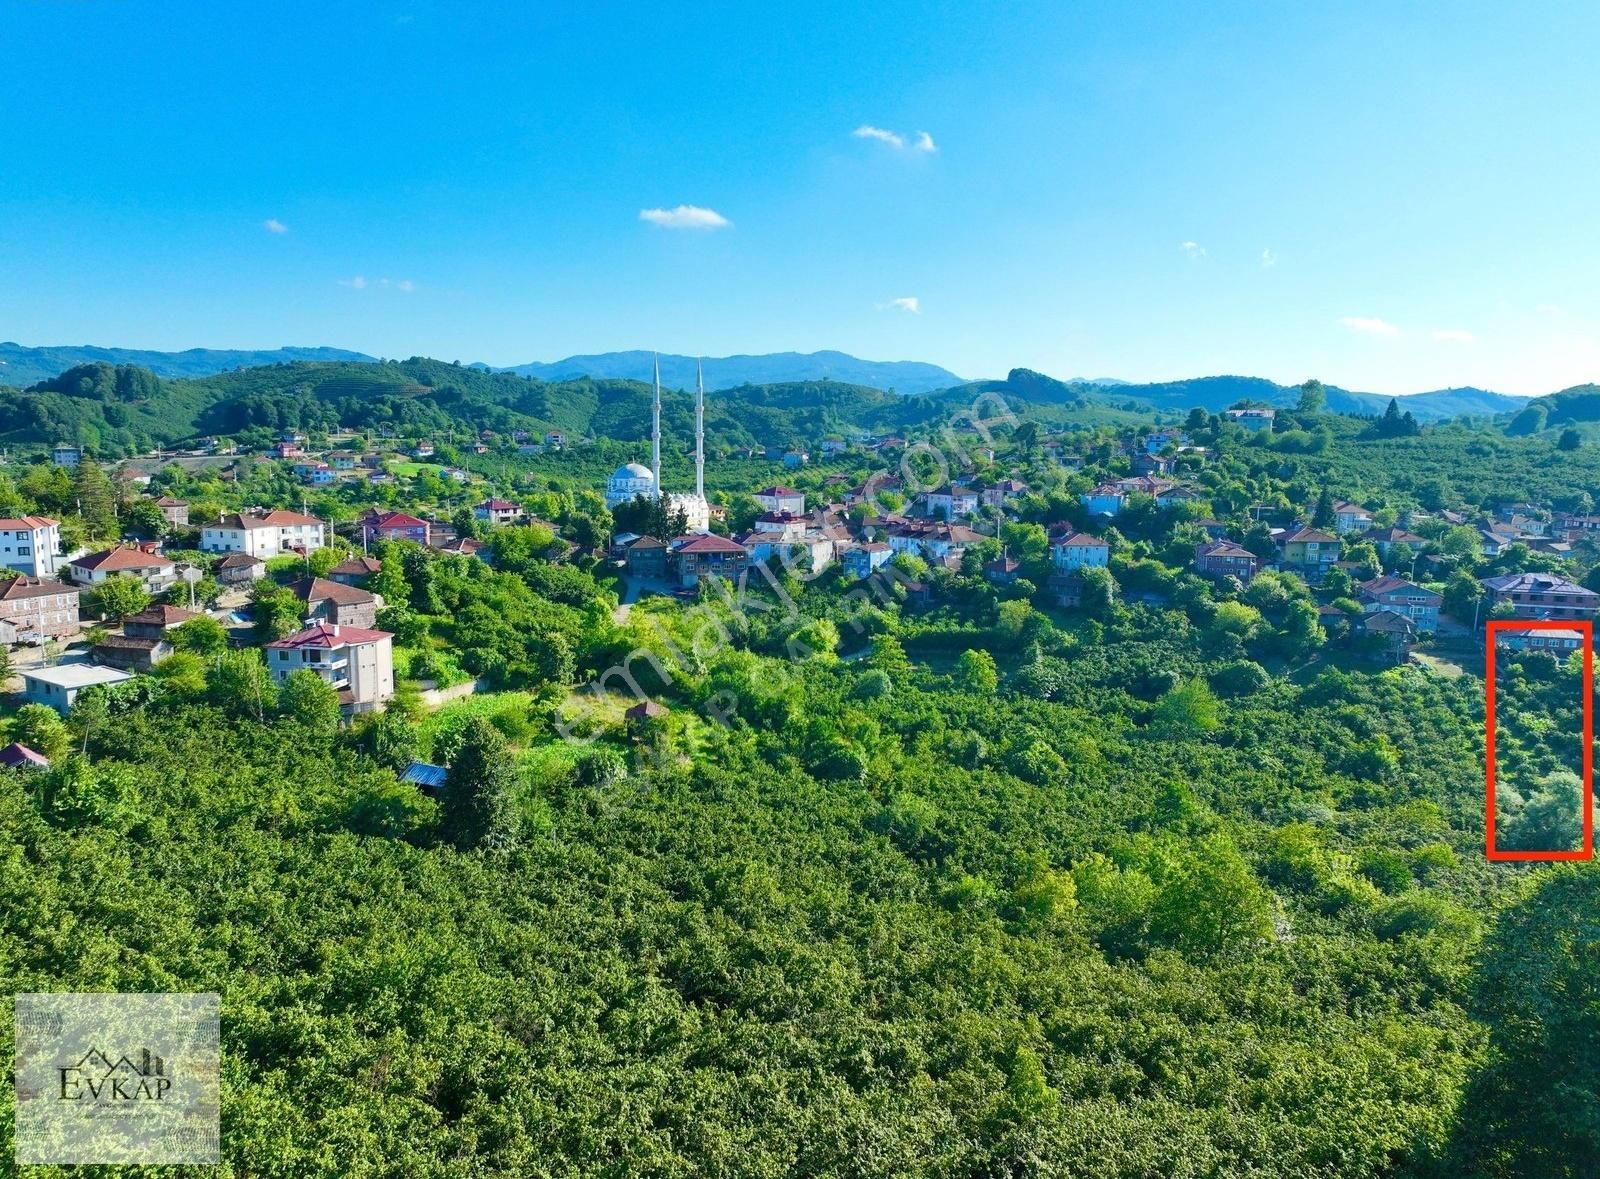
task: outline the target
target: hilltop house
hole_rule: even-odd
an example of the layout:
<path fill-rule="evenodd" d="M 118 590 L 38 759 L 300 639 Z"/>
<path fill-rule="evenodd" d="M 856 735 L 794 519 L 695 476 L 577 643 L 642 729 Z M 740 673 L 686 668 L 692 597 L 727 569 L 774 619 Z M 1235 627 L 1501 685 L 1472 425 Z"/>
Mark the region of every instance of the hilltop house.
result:
<path fill-rule="evenodd" d="M 281 683 L 297 670 L 312 670 L 338 691 L 342 708 L 349 714 L 379 710 L 394 693 L 392 649 L 392 635 L 387 632 L 334 624 L 317 623 L 291 636 L 268 644 L 265 650 L 268 667 L 275 681 Z"/>
<path fill-rule="evenodd" d="M 82 447 L 70 444 L 58 444 L 52 448 L 52 461 L 55 465 L 67 468 L 72 468 L 79 465 L 83 456 Z"/>
<path fill-rule="evenodd" d="M 169 605 L 153 605 L 123 619 L 122 635 L 105 635 L 96 645 L 95 654 L 101 663 L 121 668 L 147 672 L 174 652 L 174 647 L 168 636 L 168 631 L 201 615 Z"/>
<path fill-rule="evenodd" d="M 225 553 L 242 552 L 263 560 L 289 553 L 306 554 L 326 546 L 326 523 L 314 517 L 285 510 L 272 510 L 263 512 L 226 513 L 214 523 L 202 526 L 200 548 L 204 552 Z"/>
<path fill-rule="evenodd" d="M 1225 419 L 1252 431 L 1272 430 L 1275 419 L 1275 410 L 1268 408 L 1245 408 L 1243 409 L 1229 409 L 1225 411 Z"/>
<path fill-rule="evenodd" d="M 857 580 L 865 579 L 892 559 L 893 551 L 888 544 L 872 542 L 856 545 L 845 551 L 841 558 L 841 565 L 846 573 Z"/>
<path fill-rule="evenodd" d="M 189 507 L 186 501 L 163 495 L 153 500 L 160 510 L 169 527 L 187 527 L 189 523 Z"/>
<path fill-rule="evenodd" d="M 381 571 L 382 563 L 376 558 L 365 556 L 349 558 L 330 569 L 327 575 L 329 580 L 349 586 L 359 586 L 361 582 Z"/>
<path fill-rule="evenodd" d="M 1371 542 L 1383 560 L 1388 560 L 1390 548 L 1396 544 L 1406 544 L 1416 553 L 1420 553 L 1428 542 L 1424 537 L 1398 527 L 1368 529 L 1359 539 Z"/>
<path fill-rule="evenodd" d="M 1520 652 L 1542 652 L 1562 657 L 1584 648 L 1584 634 L 1578 630 L 1531 628 L 1517 630 L 1496 628 L 1496 648 Z"/>
<path fill-rule="evenodd" d="M 1109 562 L 1109 545 L 1103 539 L 1081 532 L 1072 532 L 1051 539 L 1050 549 L 1052 561 L 1056 569 L 1067 572 L 1089 567 L 1106 567 Z"/>
<path fill-rule="evenodd" d="M 1418 632 L 1431 633 L 1438 630 L 1440 607 L 1443 601 L 1442 595 L 1413 584 L 1401 577 L 1383 576 L 1360 584 L 1358 593 L 1365 614 L 1388 610 L 1409 618 Z"/>
<path fill-rule="evenodd" d="M 1080 494 L 1079 499 L 1089 513 L 1093 515 L 1114 516 L 1121 512 L 1128 496 L 1117 483 L 1103 483 L 1087 492 Z"/>
<path fill-rule="evenodd" d="M 1358 504 L 1340 501 L 1333 506 L 1335 531 L 1341 534 L 1356 531 L 1363 531 L 1372 527 L 1374 520 L 1372 513 Z"/>
<path fill-rule="evenodd" d="M 803 493 L 780 485 L 774 485 L 754 493 L 754 500 L 767 512 L 776 512 L 802 516 L 805 511 L 805 497 Z"/>
<path fill-rule="evenodd" d="M 51 517 L 29 516 L 0 518 L 0 565 L 31 577 L 54 577 L 60 570 L 61 546 L 58 521 Z"/>

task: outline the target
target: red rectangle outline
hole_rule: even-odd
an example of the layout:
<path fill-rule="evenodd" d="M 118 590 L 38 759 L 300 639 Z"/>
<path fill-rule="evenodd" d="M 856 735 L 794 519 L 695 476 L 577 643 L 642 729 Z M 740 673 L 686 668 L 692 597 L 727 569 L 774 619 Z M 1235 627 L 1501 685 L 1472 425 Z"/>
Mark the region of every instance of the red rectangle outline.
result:
<path fill-rule="evenodd" d="M 1586 861 L 1594 858 L 1593 805 L 1593 622 L 1588 620 L 1536 620 L 1504 619 L 1487 621 L 1485 640 L 1486 650 L 1486 856 L 1491 861 Z M 1583 810 L 1583 837 L 1581 849 L 1569 851 L 1540 851 L 1498 850 L 1495 845 L 1495 755 L 1496 745 L 1495 694 L 1496 631 L 1567 630 L 1578 629 L 1583 635 L 1583 742 L 1582 750 Z"/>

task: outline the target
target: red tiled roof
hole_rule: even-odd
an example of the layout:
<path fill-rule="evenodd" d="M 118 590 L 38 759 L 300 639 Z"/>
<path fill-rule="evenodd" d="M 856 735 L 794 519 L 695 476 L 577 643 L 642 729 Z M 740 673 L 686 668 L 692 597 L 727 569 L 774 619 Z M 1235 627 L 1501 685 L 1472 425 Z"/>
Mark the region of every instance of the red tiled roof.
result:
<path fill-rule="evenodd" d="M 385 512 L 381 513 L 371 513 L 364 522 L 375 528 L 389 528 L 393 527 L 416 528 L 426 526 L 426 522 L 421 519 L 409 514 L 401 512 Z"/>
<path fill-rule="evenodd" d="M 235 552 L 223 557 L 218 563 L 217 569 L 247 568 L 263 564 L 261 560 L 249 554 L 239 552 Z"/>
<path fill-rule="evenodd" d="M 172 567 L 174 563 L 161 555 L 144 553 L 136 549 L 117 547 L 73 560 L 70 564 L 74 567 L 90 570 L 116 571 Z"/>
<path fill-rule="evenodd" d="M 58 526 L 59 522 L 52 518 L 27 515 L 22 517 L 0 518 L 0 530 L 9 531 L 30 530 Z"/>
<path fill-rule="evenodd" d="M 199 614 L 173 606 L 161 604 L 153 604 L 135 614 L 126 616 L 123 620 L 124 625 L 131 623 L 138 625 L 158 625 L 164 627 L 174 626 L 201 616 Z"/>
<path fill-rule="evenodd" d="M 745 547 L 732 540 L 712 534 L 702 534 L 678 538 L 674 543 L 674 550 L 679 553 L 748 553 Z"/>
<path fill-rule="evenodd" d="M 1102 539 L 1083 532 L 1075 532 L 1061 539 L 1051 542 L 1057 547 L 1087 547 L 1108 548 L 1109 544 Z"/>
<path fill-rule="evenodd" d="M 755 492 L 755 497 L 790 497 L 802 494 L 802 492 L 779 485 L 774 486 Z"/>
<path fill-rule="evenodd" d="M 267 648 L 278 649 L 317 648 L 334 649 L 346 646 L 370 643 L 393 637 L 392 633 L 348 626 L 317 624 L 288 637 L 267 644 Z"/>
<path fill-rule="evenodd" d="M 331 569 L 329 573 L 340 573 L 348 575 L 364 576 L 381 571 L 381 563 L 378 559 L 367 556 L 348 558 Z"/>
<path fill-rule="evenodd" d="M 309 577 L 298 580 L 290 586 L 291 591 L 301 600 L 310 604 L 329 599 L 339 605 L 359 605 L 375 602 L 375 596 L 366 590 L 318 577 Z"/>

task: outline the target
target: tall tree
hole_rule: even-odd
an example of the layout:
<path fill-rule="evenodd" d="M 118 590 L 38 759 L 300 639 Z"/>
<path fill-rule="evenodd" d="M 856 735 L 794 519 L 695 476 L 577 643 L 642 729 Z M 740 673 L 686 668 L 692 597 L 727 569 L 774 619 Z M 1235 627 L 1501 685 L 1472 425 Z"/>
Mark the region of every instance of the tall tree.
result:
<path fill-rule="evenodd" d="M 460 747 L 451 763 L 444 791 L 442 820 L 446 837 L 459 849 L 507 850 L 517 842 L 517 819 L 515 807 L 516 769 L 503 737 L 485 717 L 473 717 L 463 730 Z"/>

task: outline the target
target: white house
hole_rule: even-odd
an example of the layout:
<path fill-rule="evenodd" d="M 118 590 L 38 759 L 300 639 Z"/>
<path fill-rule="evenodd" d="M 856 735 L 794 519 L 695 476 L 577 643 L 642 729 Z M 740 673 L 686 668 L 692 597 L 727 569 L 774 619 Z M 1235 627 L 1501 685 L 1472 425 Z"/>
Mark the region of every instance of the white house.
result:
<path fill-rule="evenodd" d="M 955 521 L 966 518 L 976 512 L 978 504 L 978 494 L 974 490 L 947 485 L 936 490 L 927 492 L 922 496 L 925 515 L 933 519 Z"/>
<path fill-rule="evenodd" d="M 60 466 L 70 468 L 75 467 L 80 464 L 82 457 L 82 449 L 76 445 L 68 444 L 57 444 L 52 451 L 52 462 Z"/>
<path fill-rule="evenodd" d="M 75 663 L 20 671 L 27 702 L 47 705 L 65 716 L 81 691 L 91 686 L 116 684 L 131 680 L 133 676 L 126 672 L 112 668 L 83 663 Z"/>
<path fill-rule="evenodd" d="M 766 513 L 786 513 L 799 516 L 805 513 L 805 498 L 803 493 L 780 485 L 774 485 L 754 493 L 754 498 Z"/>
<path fill-rule="evenodd" d="M 1334 505 L 1335 531 L 1341 533 L 1356 531 L 1363 531 L 1372 527 L 1374 522 L 1373 514 L 1358 504 L 1347 502 L 1339 502 Z"/>
<path fill-rule="evenodd" d="M 52 518 L 36 516 L 23 516 L 0 519 L 0 565 L 32 577 L 54 577 L 59 569 L 61 552 L 59 522 Z"/>
<path fill-rule="evenodd" d="M 262 560 L 286 553 L 311 552 L 326 546 L 326 524 L 317 518 L 284 510 L 275 510 L 262 513 L 241 513 L 225 514 L 217 522 L 202 526 L 200 549 L 207 552 L 222 553 L 243 552 Z"/>
<path fill-rule="evenodd" d="M 1114 516 L 1120 513 L 1128 497 L 1121 487 L 1113 483 L 1106 483 L 1080 495 L 1080 501 L 1091 514 L 1097 515 Z"/>
<path fill-rule="evenodd" d="M 159 592 L 171 586 L 176 581 L 176 567 L 173 561 L 158 554 L 144 552 L 136 548 L 116 547 L 73 559 L 68 566 L 71 578 L 77 585 L 96 586 L 117 575 L 130 575 L 139 579 L 151 593 Z"/>
<path fill-rule="evenodd" d="M 394 693 L 392 635 L 387 632 L 354 627 L 318 623 L 286 638 L 267 644 L 265 650 L 269 670 L 275 681 L 281 683 L 295 671 L 312 670 L 339 691 L 341 705 L 349 712 L 366 712 L 380 709 Z"/>
<path fill-rule="evenodd" d="M 1075 532 L 1051 541 L 1052 560 L 1056 568 L 1066 572 L 1087 567 L 1107 567 L 1109 559 L 1109 546 L 1103 539 L 1080 532 Z"/>
<path fill-rule="evenodd" d="M 521 513 L 521 507 L 512 502 L 496 498 L 489 498 L 474 507 L 474 517 L 478 520 L 497 525 L 513 523 Z"/>
<path fill-rule="evenodd" d="M 1265 408 L 1247 408 L 1245 409 L 1230 409 L 1225 411 L 1226 418 L 1250 431 L 1271 430 L 1275 419 L 1275 410 Z"/>

